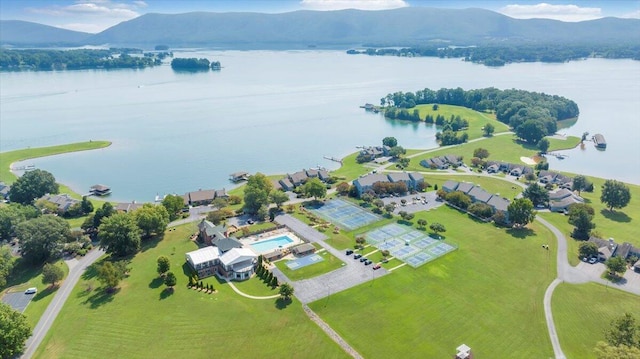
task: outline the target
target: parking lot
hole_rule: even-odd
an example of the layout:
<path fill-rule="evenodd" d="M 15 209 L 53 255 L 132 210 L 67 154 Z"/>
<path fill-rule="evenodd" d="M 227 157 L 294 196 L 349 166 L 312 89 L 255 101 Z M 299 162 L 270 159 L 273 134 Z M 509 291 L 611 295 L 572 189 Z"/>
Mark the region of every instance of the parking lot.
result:
<path fill-rule="evenodd" d="M 8 293 L 2 298 L 2 302 L 9 305 L 15 310 L 20 312 L 24 311 L 31 300 L 36 294 L 24 294 L 24 292 L 17 292 L 13 293 Z"/>
<path fill-rule="evenodd" d="M 408 195 L 397 197 L 387 197 L 382 199 L 385 205 L 394 202 L 397 204 L 396 210 L 393 212 L 397 214 L 401 211 L 409 213 L 413 213 L 432 209 L 440 206 L 445 203 L 443 202 L 436 201 L 437 196 L 435 191 L 430 191 L 430 192 Z M 402 205 L 402 199 L 406 200 L 405 205 Z"/>

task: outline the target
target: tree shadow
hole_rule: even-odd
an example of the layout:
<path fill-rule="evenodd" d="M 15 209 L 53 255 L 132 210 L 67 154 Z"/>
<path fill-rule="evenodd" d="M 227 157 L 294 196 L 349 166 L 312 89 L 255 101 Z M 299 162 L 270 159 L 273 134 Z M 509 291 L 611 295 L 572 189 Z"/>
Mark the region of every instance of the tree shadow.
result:
<path fill-rule="evenodd" d="M 195 274 L 194 271 L 186 261 L 182 266 L 183 274 L 188 278 Z"/>
<path fill-rule="evenodd" d="M 155 248 L 164 237 L 164 233 L 159 234 L 142 240 L 141 247 L 141 252 L 146 252 L 147 250 Z"/>
<path fill-rule="evenodd" d="M 397 222 L 399 224 L 410 226 L 413 226 L 414 223 L 411 221 L 403 219 L 398 219 Z"/>
<path fill-rule="evenodd" d="M 33 302 L 37 302 L 43 299 L 44 299 L 50 295 L 55 293 L 59 288 L 59 284 L 55 286 L 49 286 L 43 290 L 38 292 L 32 299 Z"/>
<path fill-rule="evenodd" d="M 173 295 L 175 291 L 175 289 L 173 288 L 168 288 L 168 287 L 161 291 L 159 298 L 159 300 L 163 300 Z"/>
<path fill-rule="evenodd" d="M 86 269 L 81 276 L 83 280 L 87 281 L 97 277 L 98 273 L 98 266 L 103 262 L 101 261 L 92 264 L 86 268 Z"/>
<path fill-rule="evenodd" d="M 280 310 L 286 309 L 292 302 L 292 300 L 291 298 L 287 299 L 286 300 L 281 297 L 275 300 L 275 307 Z"/>
<path fill-rule="evenodd" d="M 610 272 L 606 271 L 603 277 L 607 280 L 608 280 L 615 284 L 623 285 L 627 283 L 627 279 L 623 277 L 616 274 L 611 274 Z"/>
<path fill-rule="evenodd" d="M 110 291 L 107 291 L 103 286 L 94 292 L 94 294 L 88 297 L 83 304 L 89 304 L 91 309 L 96 309 L 108 303 L 112 302 L 115 296 L 120 290 L 120 287 Z"/>
<path fill-rule="evenodd" d="M 631 217 L 629 217 L 626 213 L 622 212 L 614 211 L 610 211 L 607 209 L 602 209 L 600 212 L 604 217 L 610 220 L 617 222 L 623 223 L 627 223 L 631 221 Z"/>
<path fill-rule="evenodd" d="M 528 237 L 535 236 L 535 231 L 529 228 L 524 227 L 522 228 L 511 228 L 506 230 L 506 233 L 510 235 L 515 238 L 521 239 L 525 239 Z"/>
<path fill-rule="evenodd" d="M 162 277 L 156 277 L 150 282 L 148 286 L 153 289 L 160 287 L 163 283 L 164 281 Z"/>

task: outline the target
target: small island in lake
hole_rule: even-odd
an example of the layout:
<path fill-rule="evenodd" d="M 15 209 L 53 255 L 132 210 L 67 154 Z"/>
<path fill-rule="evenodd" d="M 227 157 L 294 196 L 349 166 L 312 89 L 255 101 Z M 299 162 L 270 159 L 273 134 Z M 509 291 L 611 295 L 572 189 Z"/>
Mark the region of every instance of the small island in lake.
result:
<path fill-rule="evenodd" d="M 210 69 L 216 71 L 221 70 L 221 65 L 219 61 L 215 61 L 211 62 L 205 58 L 196 59 L 198 58 L 174 58 L 171 62 L 172 69 L 176 70 L 199 71 L 206 71 Z"/>

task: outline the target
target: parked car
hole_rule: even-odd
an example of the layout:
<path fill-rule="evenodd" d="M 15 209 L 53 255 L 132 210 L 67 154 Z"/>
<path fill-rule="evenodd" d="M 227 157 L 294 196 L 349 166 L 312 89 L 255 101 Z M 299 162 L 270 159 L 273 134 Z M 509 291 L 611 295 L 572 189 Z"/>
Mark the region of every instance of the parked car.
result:
<path fill-rule="evenodd" d="M 377 264 L 373 266 L 373 269 L 376 270 L 381 268 L 380 264 Z"/>
<path fill-rule="evenodd" d="M 373 262 L 372 261 L 367 259 L 364 263 L 366 265 L 371 265 Z"/>
<path fill-rule="evenodd" d="M 589 263 L 592 264 L 594 264 L 599 260 L 595 257 L 593 257 L 589 259 Z"/>
<path fill-rule="evenodd" d="M 358 253 L 354 255 L 354 259 L 358 259 L 362 257 L 362 256 L 363 255 Z"/>
<path fill-rule="evenodd" d="M 354 251 L 350 249 L 347 249 L 346 251 L 346 255 L 350 255 L 354 253 Z"/>
<path fill-rule="evenodd" d="M 37 288 L 33 287 L 32 287 L 25 290 L 25 294 L 36 294 L 37 292 Z"/>
<path fill-rule="evenodd" d="M 366 257 L 361 257 L 359 260 L 360 262 L 364 262 L 368 260 Z"/>
<path fill-rule="evenodd" d="M 251 225 L 255 223 L 254 220 L 250 219 L 246 221 L 248 222 L 247 223 Z"/>

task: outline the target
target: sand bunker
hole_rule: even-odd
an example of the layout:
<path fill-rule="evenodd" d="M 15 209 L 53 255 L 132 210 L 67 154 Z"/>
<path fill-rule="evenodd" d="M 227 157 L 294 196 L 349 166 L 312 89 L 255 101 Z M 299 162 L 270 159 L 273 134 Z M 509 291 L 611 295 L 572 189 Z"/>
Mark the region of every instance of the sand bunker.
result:
<path fill-rule="evenodd" d="M 520 157 L 520 160 L 526 164 L 529 165 L 536 165 L 536 161 L 534 159 L 527 157 L 522 156 L 524 157 Z"/>

